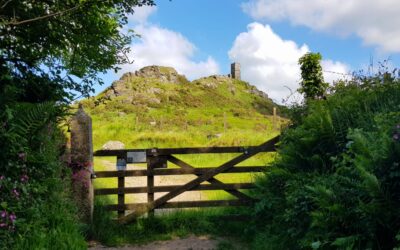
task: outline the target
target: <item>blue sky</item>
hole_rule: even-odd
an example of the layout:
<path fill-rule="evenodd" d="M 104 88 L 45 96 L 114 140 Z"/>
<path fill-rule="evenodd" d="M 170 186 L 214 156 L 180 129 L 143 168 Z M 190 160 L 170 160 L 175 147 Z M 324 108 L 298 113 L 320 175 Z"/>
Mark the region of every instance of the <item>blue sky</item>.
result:
<path fill-rule="evenodd" d="M 144 66 L 151 65 L 172 66 L 192 80 L 202 76 L 229 73 L 229 66 L 232 61 L 240 61 L 242 68 L 242 78 L 265 92 L 276 101 L 280 102 L 291 93 L 289 89 L 293 90 L 297 89 L 300 77 L 297 61 L 300 56 L 309 51 L 321 53 L 324 59 L 322 63 L 327 81 L 331 82 L 355 70 L 366 69 L 372 57 L 375 63 L 390 58 L 390 65 L 395 67 L 399 64 L 400 42 L 400 17 L 395 13 L 400 7 L 400 1 L 394 0 L 373 1 L 369 0 L 333 0 L 327 1 L 317 0 L 158 0 L 156 7 L 151 8 L 147 7 L 137 8 L 136 13 L 131 17 L 127 28 L 131 28 L 141 35 L 141 39 L 136 39 L 132 45 L 132 51 L 129 56 L 135 63 L 122 66 L 122 70 L 116 74 L 111 71 L 103 76 L 107 86 L 96 86 L 96 93 L 108 86 L 125 72 L 137 70 Z"/>

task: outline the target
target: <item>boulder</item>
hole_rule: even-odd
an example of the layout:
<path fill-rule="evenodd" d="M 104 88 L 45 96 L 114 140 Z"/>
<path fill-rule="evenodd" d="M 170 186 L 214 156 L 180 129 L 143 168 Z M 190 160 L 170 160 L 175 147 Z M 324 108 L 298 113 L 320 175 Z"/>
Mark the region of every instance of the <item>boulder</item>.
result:
<path fill-rule="evenodd" d="M 119 141 L 109 141 L 105 143 L 102 147 L 103 150 L 113 150 L 124 149 L 125 147 L 124 143 L 123 143 Z"/>
<path fill-rule="evenodd" d="M 148 78 L 157 78 L 159 81 L 167 83 L 181 83 L 186 82 L 188 81 L 185 76 L 178 74 L 178 73 L 175 69 L 171 67 L 157 66 L 147 66 L 135 72 L 135 76 L 139 77 Z"/>

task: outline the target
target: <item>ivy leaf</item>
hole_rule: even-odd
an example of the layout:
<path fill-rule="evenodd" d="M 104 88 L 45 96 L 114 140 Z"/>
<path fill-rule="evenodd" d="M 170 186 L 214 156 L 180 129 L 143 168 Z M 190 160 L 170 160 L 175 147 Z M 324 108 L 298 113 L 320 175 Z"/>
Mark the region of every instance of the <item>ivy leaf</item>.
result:
<path fill-rule="evenodd" d="M 317 242 L 313 242 L 311 245 L 312 249 L 319 249 L 321 245 L 321 242 L 319 241 L 315 241 Z"/>
<path fill-rule="evenodd" d="M 5 202 L 1 202 L 0 205 L 3 209 L 7 209 L 8 205 L 7 202 L 3 201 Z"/>

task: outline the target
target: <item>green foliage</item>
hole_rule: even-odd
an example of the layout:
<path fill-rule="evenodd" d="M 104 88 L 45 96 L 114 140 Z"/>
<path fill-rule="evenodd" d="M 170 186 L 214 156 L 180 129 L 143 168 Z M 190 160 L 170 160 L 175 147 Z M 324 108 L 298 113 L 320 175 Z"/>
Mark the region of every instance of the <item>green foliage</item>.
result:
<path fill-rule="evenodd" d="M 89 0 L 76 0 L 32 1 L 22 0 L 20 1 L 2 1 L 0 9 L 0 186 L 0 247 L 7 249 L 84 249 L 85 245 L 75 219 L 73 206 L 67 196 L 69 192 L 65 185 L 69 184 L 68 174 L 59 162 L 65 143 L 55 124 L 65 116 L 65 107 L 60 103 L 68 103 L 76 95 L 89 95 L 95 82 L 103 83 L 96 75 L 109 69 L 118 70 L 117 64 L 128 62 L 124 55 L 128 52 L 128 46 L 134 35 L 120 32 L 123 25 L 127 23 L 127 15 L 132 14 L 136 6 L 153 5 L 153 0 L 111 0 L 107 1 Z"/>
<path fill-rule="evenodd" d="M 128 52 L 128 46 L 133 36 L 120 32 L 123 25 L 127 23 L 127 15 L 134 13 L 134 6 L 149 5 L 154 5 L 153 0 L 112 0 L 108 1 L 88 0 L 27 1 L 7 1 L 0 7 L 0 78 L 0 107 L 11 101 L 40 102 L 48 100 L 61 101 L 71 97 L 73 91 L 86 95 L 92 91 L 93 84 L 97 82 L 102 83 L 101 79 L 96 76 L 98 72 L 104 72 L 110 68 L 117 70 L 117 64 L 128 62 L 124 55 Z"/>
<path fill-rule="evenodd" d="M 326 90 L 328 86 L 328 83 L 324 82 L 322 71 L 322 68 L 320 64 L 322 57 L 320 53 L 307 53 L 300 58 L 299 61 L 301 72 L 302 82 L 301 80 L 299 92 L 304 93 L 306 100 L 313 99 L 318 99 L 322 98 L 325 94 Z"/>
<path fill-rule="evenodd" d="M 65 112 L 63 107 L 50 102 L 38 104 L 19 103 L 14 106 L 9 106 L 6 111 L 8 118 L 7 122 L 1 126 L 0 141 L 2 148 L 0 170 L 0 249 L 48 249 L 54 247 L 58 249 L 85 249 L 85 242 L 75 216 L 76 212 L 69 195 L 69 173 L 61 163 L 59 159 L 65 143 L 63 135 L 56 126 L 57 116 Z"/>
<path fill-rule="evenodd" d="M 252 230 L 257 233 L 253 247 L 258 249 L 392 249 L 399 246 L 399 242 L 396 238 L 400 229 L 400 153 L 400 80 L 386 74 L 381 74 L 371 78 L 363 78 L 335 86 L 331 95 L 327 96 L 326 100 L 315 100 L 307 103 L 307 115 L 298 120 L 296 126 L 285 131 L 282 137 L 279 159 L 258 183 L 260 202 L 255 206 L 256 212 Z"/>

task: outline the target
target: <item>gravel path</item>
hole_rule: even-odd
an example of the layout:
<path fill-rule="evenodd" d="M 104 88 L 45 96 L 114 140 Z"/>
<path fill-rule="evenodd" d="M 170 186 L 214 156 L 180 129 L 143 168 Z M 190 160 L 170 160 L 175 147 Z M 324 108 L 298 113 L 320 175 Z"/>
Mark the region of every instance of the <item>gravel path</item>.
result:
<path fill-rule="evenodd" d="M 137 246 L 131 246 L 117 247 L 119 248 L 113 247 L 106 247 L 99 245 L 88 248 L 94 250 L 106 250 L 104 249 L 113 250 L 190 250 L 188 249 L 195 250 L 206 250 L 217 249 L 220 241 L 217 239 L 212 239 L 208 236 L 192 236 L 182 239 L 176 239 L 164 241 L 158 241 L 143 245 Z"/>

